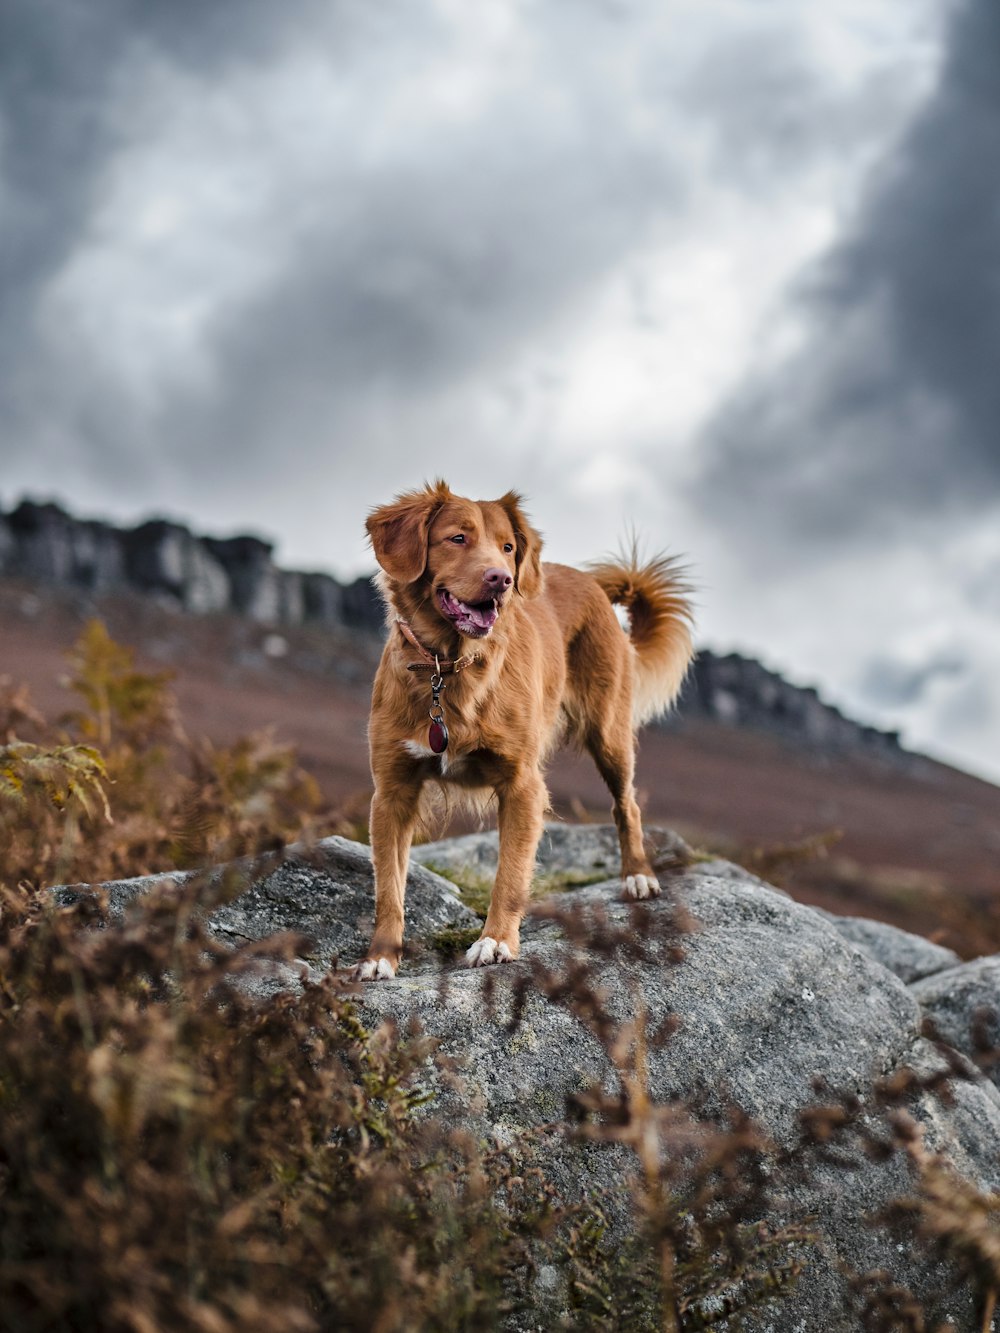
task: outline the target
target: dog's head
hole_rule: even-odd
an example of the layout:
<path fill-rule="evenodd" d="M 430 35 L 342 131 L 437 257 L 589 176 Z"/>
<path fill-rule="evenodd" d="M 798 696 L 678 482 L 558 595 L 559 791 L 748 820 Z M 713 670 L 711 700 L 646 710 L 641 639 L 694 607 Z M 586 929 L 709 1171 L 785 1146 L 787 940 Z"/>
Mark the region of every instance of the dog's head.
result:
<path fill-rule="evenodd" d="M 540 537 L 523 515 L 520 496 L 511 491 L 494 501 L 474 501 L 453 495 L 445 483 L 438 482 L 421 490 L 406 493 L 370 514 L 366 525 L 375 555 L 389 582 L 391 592 L 409 594 L 405 600 L 430 610 L 462 636 L 479 639 L 488 637 L 511 596 L 534 597 L 541 591 Z"/>

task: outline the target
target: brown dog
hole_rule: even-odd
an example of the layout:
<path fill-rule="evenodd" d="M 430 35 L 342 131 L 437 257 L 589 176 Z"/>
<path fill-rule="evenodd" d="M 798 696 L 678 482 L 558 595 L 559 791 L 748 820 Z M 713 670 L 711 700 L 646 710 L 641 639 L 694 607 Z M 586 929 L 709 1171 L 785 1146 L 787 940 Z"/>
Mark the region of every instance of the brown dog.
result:
<path fill-rule="evenodd" d="M 520 496 L 510 491 L 496 501 L 478 502 L 458 497 L 441 481 L 373 511 L 367 522 L 388 614 L 389 636 L 374 683 L 369 735 L 374 789 L 370 825 L 376 884 L 375 928 L 368 956 L 355 973 L 361 980 L 393 976 L 402 954 L 405 884 L 410 847 L 425 783 L 497 798 L 500 860 L 483 934 L 466 954 L 470 967 L 510 961 L 519 955 L 519 925 L 525 912 L 547 799 L 541 765 L 560 740 L 586 746 L 611 792 L 620 840 L 624 893 L 635 899 L 660 893 L 645 851 L 633 786 L 635 727 L 667 709 L 675 699 L 692 655 L 687 588 L 674 562 L 601 564 L 586 572 L 540 561 L 541 539 L 523 515 Z M 611 603 L 621 603 L 630 613 L 630 634 L 623 633 Z"/>

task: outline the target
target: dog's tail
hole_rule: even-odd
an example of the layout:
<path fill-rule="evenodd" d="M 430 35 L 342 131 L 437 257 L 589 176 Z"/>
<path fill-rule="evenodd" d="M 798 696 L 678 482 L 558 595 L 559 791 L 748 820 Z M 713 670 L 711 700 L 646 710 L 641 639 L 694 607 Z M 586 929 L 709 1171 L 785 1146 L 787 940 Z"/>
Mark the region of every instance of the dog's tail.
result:
<path fill-rule="evenodd" d="M 633 700 L 633 721 L 635 726 L 667 712 L 676 700 L 693 656 L 691 629 L 693 611 L 689 596 L 692 591 L 685 569 L 676 558 L 661 556 L 644 562 L 635 541 L 616 559 L 589 565 L 589 569 L 613 605 L 624 607 L 629 619 L 629 633 L 636 655 L 636 676 Z"/>

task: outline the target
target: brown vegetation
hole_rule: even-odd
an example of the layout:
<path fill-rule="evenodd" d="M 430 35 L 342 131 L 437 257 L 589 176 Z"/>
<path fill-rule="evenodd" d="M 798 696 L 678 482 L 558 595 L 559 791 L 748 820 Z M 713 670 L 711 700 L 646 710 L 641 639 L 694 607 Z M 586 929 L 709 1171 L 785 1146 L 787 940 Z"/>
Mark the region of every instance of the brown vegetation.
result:
<path fill-rule="evenodd" d="M 684 1330 L 735 1328 L 742 1313 L 785 1296 L 810 1257 L 809 1226 L 769 1227 L 764 1221 L 778 1168 L 808 1170 L 809 1155 L 844 1148 L 905 1155 L 913 1167 L 913 1191 L 897 1205 L 914 1227 L 914 1242 L 946 1252 L 988 1329 L 1000 1283 L 998 1201 L 955 1179 L 925 1145 L 904 1108 L 916 1091 L 946 1092 L 962 1065 L 921 1081 L 915 1074 L 879 1088 L 880 1116 L 826 1090 L 804 1119 L 802 1151 L 783 1164 L 744 1116 L 706 1125 L 682 1105 L 657 1103 L 649 1093 L 644 1054 L 673 1033 L 639 1011 L 625 1026 L 614 1022 L 587 967 L 550 971 L 526 963 L 522 981 L 566 1008 L 600 1040 L 618 1073 L 618 1088 L 586 1087 L 547 1134 L 630 1147 L 637 1165 L 620 1198 L 571 1205 L 557 1197 L 533 1162 L 532 1138 L 498 1150 L 457 1131 L 425 1104 L 427 1061 L 459 1079 L 419 1033 L 364 1029 L 349 995 L 333 978 L 264 1000 L 247 986 L 263 955 L 290 958 L 300 942 L 286 938 L 230 952 L 206 932 L 204 911 L 241 886 L 192 878 L 181 891 L 151 896 L 118 919 L 91 897 L 60 909 L 44 888 L 59 878 L 95 880 L 268 848 L 308 833 L 317 795 L 289 752 L 261 737 L 223 749 L 192 746 L 179 729 L 164 677 L 136 671 L 130 655 L 92 624 L 76 648 L 71 669 L 81 709 L 50 728 L 21 688 L 7 687 L 0 731 L 0 1329 L 21 1333 L 98 1329 L 121 1333 L 490 1328 L 537 1305 L 539 1264 L 554 1265 L 562 1286 L 550 1327 Z M 605 958 L 646 947 L 659 931 L 675 961 L 684 954 L 684 916 L 641 909 L 625 931 L 556 910 L 562 929 Z M 866 1330 L 932 1330 L 914 1297 L 870 1273 L 856 1279 L 859 1316 Z M 632 1223 L 613 1238 L 609 1218 L 624 1205 Z"/>

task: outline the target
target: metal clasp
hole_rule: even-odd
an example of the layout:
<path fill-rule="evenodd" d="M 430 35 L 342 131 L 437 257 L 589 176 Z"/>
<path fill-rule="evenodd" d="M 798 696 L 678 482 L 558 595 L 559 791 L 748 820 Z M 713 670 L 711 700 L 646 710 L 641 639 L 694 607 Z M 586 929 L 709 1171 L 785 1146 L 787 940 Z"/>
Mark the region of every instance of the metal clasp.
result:
<path fill-rule="evenodd" d="M 432 704 L 428 714 L 433 721 L 442 722 L 444 715 L 441 700 L 441 694 L 446 687 L 443 676 L 440 671 L 439 660 L 435 655 L 435 673 L 430 676 L 430 683 L 432 694 Z"/>

